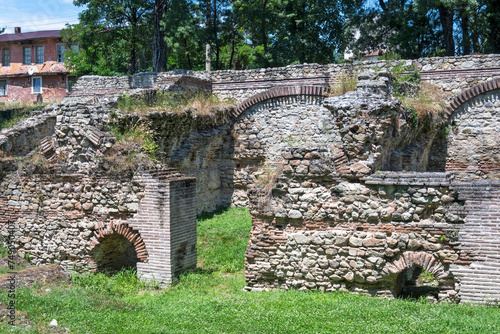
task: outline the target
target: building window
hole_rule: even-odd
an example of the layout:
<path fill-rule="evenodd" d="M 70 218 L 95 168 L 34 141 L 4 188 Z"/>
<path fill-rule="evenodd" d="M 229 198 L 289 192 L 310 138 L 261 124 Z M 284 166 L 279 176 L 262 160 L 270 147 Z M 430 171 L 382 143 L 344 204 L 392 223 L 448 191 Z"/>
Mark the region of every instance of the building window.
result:
<path fill-rule="evenodd" d="M 24 47 L 23 50 L 23 63 L 24 65 L 28 65 L 31 64 L 31 57 L 32 59 L 31 51 L 31 47 Z"/>
<path fill-rule="evenodd" d="M 66 86 L 67 88 L 67 92 L 71 92 L 73 87 L 76 83 L 77 81 L 77 77 L 75 76 L 67 76 L 66 78 L 67 82 Z"/>
<path fill-rule="evenodd" d="M 58 44 L 57 47 L 57 61 L 60 62 L 64 62 L 65 58 L 65 54 L 67 49 L 67 45 L 62 44 Z M 70 45 L 69 46 L 69 51 L 73 52 L 78 53 L 78 45 L 76 44 L 72 44 Z"/>
<path fill-rule="evenodd" d="M 43 64 L 44 62 L 44 46 L 38 46 L 35 48 L 36 58 L 36 63 L 39 64 Z"/>
<path fill-rule="evenodd" d="M 0 96 L 3 96 L 7 95 L 7 80 L 0 80 Z"/>
<path fill-rule="evenodd" d="M 58 44 L 57 47 L 57 62 L 64 62 L 64 55 L 66 50 L 66 46 L 61 44 Z"/>
<path fill-rule="evenodd" d="M 11 57 L 10 56 L 10 49 L 2 49 L 2 65 L 5 66 L 10 66 Z"/>
<path fill-rule="evenodd" d="M 42 78 L 40 77 L 32 77 L 32 94 L 41 94 L 42 92 Z"/>

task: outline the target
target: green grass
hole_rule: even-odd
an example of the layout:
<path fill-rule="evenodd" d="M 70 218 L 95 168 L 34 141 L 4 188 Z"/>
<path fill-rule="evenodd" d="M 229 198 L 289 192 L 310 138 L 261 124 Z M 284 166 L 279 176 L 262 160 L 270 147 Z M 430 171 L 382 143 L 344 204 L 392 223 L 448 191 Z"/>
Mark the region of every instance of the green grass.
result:
<path fill-rule="evenodd" d="M 48 104 L 35 105 L 29 104 L 14 104 L 16 105 L 0 106 L 0 130 L 13 127 L 15 125 L 20 121 L 30 116 L 31 112 L 35 110 L 41 110 Z"/>
<path fill-rule="evenodd" d="M 217 95 L 211 93 L 199 92 L 188 94 L 181 94 L 169 92 L 163 92 L 157 91 L 141 96 L 132 96 L 125 94 L 119 97 L 117 108 L 123 112 L 129 112 L 146 113 L 152 111 L 158 111 L 181 112 L 186 108 L 191 108 L 196 110 L 196 114 L 201 115 L 212 115 L 212 108 L 230 105 L 234 105 L 235 101 L 225 100 L 220 100 Z"/>
<path fill-rule="evenodd" d="M 243 265 L 243 245 L 248 240 L 250 223 L 248 211 L 244 209 L 229 209 L 211 217 L 206 215 L 198 221 L 199 257 L 201 268 L 181 276 L 176 284 L 162 291 L 138 281 L 133 271 L 125 271 L 111 277 L 102 274 L 73 277 L 73 285 L 64 284 L 50 287 L 50 292 L 45 292 L 46 286 L 17 290 L 18 309 L 24 311 L 34 324 L 29 330 L 14 330 L 13 333 L 38 333 L 46 331 L 51 320 L 56 319 L 61 327 L 69 328 L 71 333 L 489 333 L 498 333 L 500 329 L 500 309 L 493 307 L 446 304 L 431 304 L 401 300 L 386 300 L 352 294 L 293 291 L 249 292 L 241 291 L 245 284 L 243 271 L 238 269 Z M 0 324 L 0 332 L 11 332 L 12 327 Z M 1 291 L 0 300 L 4 302 L 8 300 L 6 293 Z"/>
<path fill-rule="evenodd" d="M 235 272 L 244 268 L 244 255 L 248 241 L 251 224 L 251 219 L 247 208 L 232 208 L 231 209 L 217 212 L 219 214 L 206 214 L 198 220 L 198 229 L 197 233 L 198 241 L 198 266 L 205 270 L 216 271 Z"/>

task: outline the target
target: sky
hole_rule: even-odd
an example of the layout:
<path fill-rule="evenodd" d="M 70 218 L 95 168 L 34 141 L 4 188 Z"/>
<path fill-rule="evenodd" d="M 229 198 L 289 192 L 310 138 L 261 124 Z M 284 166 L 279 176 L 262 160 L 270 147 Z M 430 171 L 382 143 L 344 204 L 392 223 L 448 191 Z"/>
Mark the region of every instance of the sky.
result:
<path fill-rule="evenodd" d="M 73 24 L 78 22 L 78 13 L 82 11 L 85 7 L 77 7 L 73 5 L 73 0 L 0 0 L 0 27 L 6 27 L 5 33 L 14 33 L 14 27 L 21 27 L 21 32 L 26 32 L 44 30 L 54 30 L 64 28 L 66 23 Z"/>

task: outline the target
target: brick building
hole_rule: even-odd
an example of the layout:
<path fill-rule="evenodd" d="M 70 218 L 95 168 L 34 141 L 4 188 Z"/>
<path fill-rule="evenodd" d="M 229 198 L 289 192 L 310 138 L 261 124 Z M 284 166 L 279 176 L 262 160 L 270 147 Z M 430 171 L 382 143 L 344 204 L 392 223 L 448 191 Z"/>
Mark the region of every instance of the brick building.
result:
<path fill-rule="evenodd" d="M 39 101 L 56 101 L 65 96 L 74 79 L 64 65 L 66 46 L 62 41 L 60 30 L 51 30 L 22 33 L 20 28 L 16 26 L 14 34 L 0 34 L 0 103 L 32 102 Z"/>

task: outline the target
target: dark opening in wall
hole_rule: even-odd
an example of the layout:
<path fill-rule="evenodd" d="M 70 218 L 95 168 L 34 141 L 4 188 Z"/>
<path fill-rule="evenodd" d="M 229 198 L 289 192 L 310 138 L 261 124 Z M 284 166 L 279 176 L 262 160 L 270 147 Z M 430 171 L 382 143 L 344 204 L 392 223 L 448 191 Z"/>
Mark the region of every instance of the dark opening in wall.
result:
<path fill-rule="evenodd" d="M 437 300 L 439 291 L 438 282 L 434 276 L 434 275 L 429 272 L 424 270 L 420 267 L 413 267 L 403 270 L 399 275 L 397 281 L 397 298 L 412 298 L 417 299 L 421 297 L 431 296 Z"/>
<path fill-rule="evenodd" d="M 133 244 L 122 235 L 117 233 L 114 233 L 107 236 L 96 246 L 92 252 L 93 257 L 98 266 L 98 271 L 104 271 L 113 273 L 122 269 L 135 268 L 137 263 L 139 260 Z"/>

